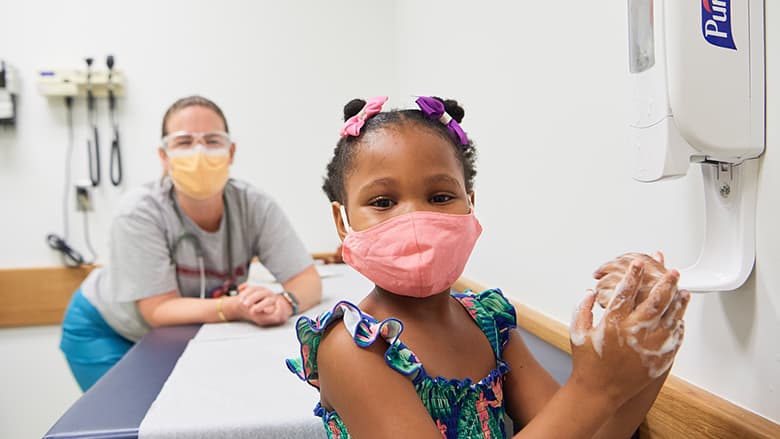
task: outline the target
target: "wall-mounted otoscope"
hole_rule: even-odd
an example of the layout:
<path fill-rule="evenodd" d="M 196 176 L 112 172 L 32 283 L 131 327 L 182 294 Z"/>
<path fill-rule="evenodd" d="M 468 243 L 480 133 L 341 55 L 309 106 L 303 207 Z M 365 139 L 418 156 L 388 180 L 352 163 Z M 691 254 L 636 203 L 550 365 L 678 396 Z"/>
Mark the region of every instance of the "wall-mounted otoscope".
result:
<path fill-rule="evenodd" d="M 101 179 L 99 134 L 97 124 L 97 115 L 94 95 L 91 82 L 93 57 L 85 59 L 87 65 L 86 76 L 87 118 L 93 138 L 87 141 L 88 162 L 89 176 L 93 186 L 98 186 Z"/>
<path fill-rule="evenodd" d="M 114 85 L 113 81 L 114 65 L 115 60 L 113 55 L 108 55 L 106 59 L 106 64 L 108 68 L 108 93 L 109 113 L 113 131 L 113 138 L 111 143 L 110 162 L 109 170 L 111 182 L 115 187 L 122 183 L 122 163 L 120 146 L 119 129 L 118 123 L 115 112 L 116 110 L 116 96 L 114 92 Z"/>
<path fill-rule="evenodd" d="M 106 59 L 107 69 L 96 68 L 93 64 L 94 58 L 85 58 L 86 69 L 48 69 L 39 71 L 37 86 L 40 93 L 54 101 L 64 98 L 65 106 L 67 111 L 68 137 L 65 165 L 65 181 L 63 199 L 63 237 L 53 234 L 47 235 L 47 242 L 51 248 L 62 253 L 66 265 L 77 265 L 94 262 L 97 256 L 90 242 L 87 212 L 93 210 L 89 188 L 100 185 L 101 177 L 99 134 L 97 120 L 97 99 L 107 97 L 113 133 L 111 146 L 109 176 L 115 187 L 122 183 L 123 176 L 118 121 L 116 110 L 117 98 L 124 95 L 124 74 L 115 67 L 115 58 L 110 54 Z M 84 240 L 92 256 L 91 261 L 86 261 L 84 257 L 72 248 L 68 242 L 69 226 L 69 215 L 72 190 L 70 174 L 74 142 L 73 113 L 74 102 L 81 97 L 86 97 L 89 138 L 87 142 L 87 149 L 89 180 L 80 181 L 75 185 L 77 210 L 82 213 L 84 224 Z"/>

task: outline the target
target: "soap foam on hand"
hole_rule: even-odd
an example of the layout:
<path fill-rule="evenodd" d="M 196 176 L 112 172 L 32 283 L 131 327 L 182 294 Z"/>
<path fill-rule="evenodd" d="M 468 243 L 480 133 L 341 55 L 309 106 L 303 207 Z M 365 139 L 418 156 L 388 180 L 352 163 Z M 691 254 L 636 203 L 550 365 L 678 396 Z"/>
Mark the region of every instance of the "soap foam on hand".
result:
<path fill-rule="evenodd" d="M 586 331 L 580 328 L 576 328 L 578 316 L 583 310 L 587 308 L 586 304 L 593 300 L 593 297 L 596 293 L 592 290 L 588 290 L 585 296 L 578 304 L 575 308 L 570 323 L 570 337 L 571 343 L 577 346 L 581 346 L 585 344 L 587 336 Z"/>

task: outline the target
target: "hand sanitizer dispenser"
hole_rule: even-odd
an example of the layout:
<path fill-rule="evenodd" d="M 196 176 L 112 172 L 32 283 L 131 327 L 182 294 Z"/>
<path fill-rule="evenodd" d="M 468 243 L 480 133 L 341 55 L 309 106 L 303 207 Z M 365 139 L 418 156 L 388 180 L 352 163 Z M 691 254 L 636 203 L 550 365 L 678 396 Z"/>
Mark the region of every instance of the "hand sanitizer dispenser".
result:
<path fill-rule="evenodd" d="M 629 36 L 629 66 L 633 88 L 630 128 L 632 145 L 635 151 L 634 178 L 642 182 L 652 182 L 685 175 L 692 163 L 702 168 L 705 196 L 706 222 L 704 244 L 697 262 L 682 272 L 680 285 L 693 291 L 731 291 L 742 285 L 751 273 L 755 259 L 755 210 L 757 162 L 765 147 L 765 93 L 764 0 L 628 0 Z"/>

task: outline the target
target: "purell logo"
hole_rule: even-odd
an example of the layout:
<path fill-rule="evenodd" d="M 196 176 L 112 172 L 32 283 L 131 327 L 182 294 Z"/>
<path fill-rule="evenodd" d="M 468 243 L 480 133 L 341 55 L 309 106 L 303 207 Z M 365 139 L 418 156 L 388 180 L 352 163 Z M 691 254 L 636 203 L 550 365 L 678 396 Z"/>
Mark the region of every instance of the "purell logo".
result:
<path fill-rule="evenodd" d="M 730 0 L 702 0 L 702 30 L 705 40 L 711 44 L 720 47 L 736 50 L 731 29 L 731 23 L 730 19 L 731 15 L 730 4 Z"/>

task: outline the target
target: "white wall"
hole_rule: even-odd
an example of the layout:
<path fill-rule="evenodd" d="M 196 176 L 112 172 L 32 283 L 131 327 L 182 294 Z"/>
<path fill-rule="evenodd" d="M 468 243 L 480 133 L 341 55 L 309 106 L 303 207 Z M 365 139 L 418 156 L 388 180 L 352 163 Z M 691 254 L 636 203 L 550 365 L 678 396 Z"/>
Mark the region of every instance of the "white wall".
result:
<path fill-rule="evenodd" d="M 0 267 L 58 265 L 61 259 L 46 246 L 44 236 L 50 232 L 62 233 L 62 190 L 67 133 L 62 99 L 47 100 L 37 92 L 35 82 L 38 70 L 84 67 L 83 57 L 94 56 L 96 65 L 105 69 L 105 56 L 111 52 L 127 77 L 127 95 L 119 103 L 126 181 L 118 190 L 108 183 L 108 144 L 111 134 L 105 98 L 98 103 L 101 127 L 103 184 L 95 192 L 96 211 L 90 215 L 92 241 L 104 263 L 107 253 L 106 232 L 113 208 L 124 190 L 160 176 L 161 170 L 156 152 L 164 110 L 177 98 L 196 93 L 212 98 L 223 108 L 238 145 L 232 175 L 252 182 L 277 197 L 312 252 L 334 250 L 338 242 L 330 218 L 328 201 L 319 188 L 326 163 L 335 145 L 342 107 L 350 97 L 397 89 L 393 7 L 385 2 L 331 1 L 252 2 L 240 1 L 81 1 L 78 6 L 43 0 L 28 2 L 17 1 L 4 11 L 5 21 L 0 29 L 0 55 L 16 66 L 23 82 L 17 129 L 0 131 L 0 186 L 4 205 L 14 206 L 15 215 L 3 215 L 0 241 L 14 247 L 16 251 L 0 253 Z M 76 138 L 73 165 L 74 178 L 87 178 L 86 161 L 87 124 L 85 99 L 76 102 Z M 76 247 L 86 251 L 81 236 L 81 216 L 71 212 L 71 234 Z"/>
<path fill-rule="evenodd" d="M 103 146 L 103 183 L 94 194 L 95 213 L 90 214 L 90 233 L 101 262 L 107 263 L 107 230 L 113 208 L 124 191 L 161 175 L 156 152 L 163 112 L 176 98 L 196 93 L 212 98 L 222 107 L 239 146 L 232 174 L 268 191 L 279 201 L 311 252 L 335 250 L 338 240 L 331 221 L 329 204 L 320 187 L 325 167 L 337 140 L 342 107 L 350 98 L 397 90 L 394 7 L 390 2 L 346 0 L 248 1 L 99 1 L 95 0 L 67 3 L 47 0 L 3 2 L 0 30 L 0 57 L 15 65 L 23 81 L 16 130 L 0 130 L 0 202 L 4 207 L 0 220 L 0 267 L 59 266 L 61 258 L 45 245 L 46 233 L 62 233 L 62 204 L 67 132 L 63 100 L 48 100 L 37 93 L 35 81 L 39 69 L 83 68 L 83 57 L 94 56 L 99 67 L 104 68 L 106 54 L 112 54 L 127 77 L 127 95 L 119 103 L 126 182 L 119 189 L 108 184 L 108 142 L 111 135 L 105 99 L 98 102 Z M 0 331 L 0 355 L 3 365 L 0 383 L 0 438 L 40 437 L 79 395 L 57 348 L 59 328 Z M 86 178 L 86 111 L 84 99 L 76 101 L 76 140 L 72 166 L 74 178 Z M 70 237 L 75 248 L 87 253 L 82 234 L 82 217 L 72 210 L 75 202 L 71 202 Z M 28 379 L 38 366 L 52 369 L 52 374 L 35 374 L 37 382 Z M 36 418 L 22 414 L 34 403 Z"/>
<path fill-rule="evenodd" d="M 645 186 L 631 180 L 625 128 L 628 83 L 625 2 L 587 2 L 359 1 L 218 2 L 82 1 L 77 9 L 61 2 L 39 0 L 6 7 L 0 33 L 0 56 L 14 63 L 24 79 L 17 130 L 0 132 L 0 201 L 15 214 L 0 216 L 0 267 L 57 265 L 60 259 L 44 245 L 45 233 L 62 231 L 61 203 L 66 133 L 63 104 L 38 96 L 33 82 L 38 68 L 80 67 L 83 56 L 113 54 L 128 77 L 128 93 L 120 104 L 127 188 L 160 175 L 154 148 L 163 111 L 175 98 L 195 92 L 210 96 L 223 106 L 239 147 L 234 173 L 269 191 L 282 203 L 311 251 L 331 251 L 336 244 L 325 198 L 318 188 L 336 137 L 342 104 L 351 97 L 390 94 L 393 107 L 411 101 L 410 94 L 430 93 L 459 98 L 468 112 L 463 126 L 478 143 L 477 212 L 486 228 L 468 270 L 469 277 L 500 287 L 532 306 L 566 323 L 582 291 L 593 284 L 589 274 L 599 263 L 625 251 L 665 250 L 670 264 L 681 268 L 694 261 L 701 243 L 701 179 L 694 167 L 688 178 Z M 767 1 L 768 143 L 759 181 L 757 232 L 758 267 L 746 286 L 737 292 L 696 296 L 687 313 L 686 341 L 673 371 L 694 384 L 780 422 L 780 348 L 774 339 L 780 330 L 780 275 L 770 269 L 780 261 L 780 247 L 771 227 L 780 220 L 776 199 L 780 167 L 772 148 L 780 148 L 778 73 L 780 35 L 771 25 L 780 22 L 780 6 Z M 58 328 L 0 330 L 0 389 L 0 437 L 34 437 L 43 434 L 78 395 L 57 349 Z M 95 195 L 96 210 L 90 217 L 93 242 L 105 263 L 107 226 L 114 204 L 124 190 L 102 185 Z M 84 101 L 78 101 L 74 177 L 86 177 Z M 83 250 L 80 218 L 71 213 L 73 244 Z M 40 383 L 17 379 L 42 364 L 48 372 L 35 374 Z M 109 138 L 105 101 L 100 102 L 103 139 Z M 36 419 L 22 416 L 31 403 L 39 410 Z"/>
<path fill-rule="evenodd" d="M 469 277 L 497 287 L 567 324 L 574 305 L 585 289 L 595 284 L 590 274 L 600 263 L 629 250 L 648 252 L 664 249 L 669 265 L 682 268 L 694 262 L 702 242 L 703 200 L 699 171 L 694 167 L 686 178 L 665 183 L 641 184 L 631 180 L 630 155 L 626 134 L 628 82 L 625 2 L 581 2 L 419 1 L 403 0 L 398 7 L 401 95 L 430 93 L 459 98 L 466 108 L 465 129 L 477 143 L 480 159 L 476 187 L 476 209 L 485 230 L 467 271 Z M 762 163 L 758 192 L 756 271 L 745 286 L 736 292 L 695 295 L 686 314 L 686 339 L 674 367 L 674 373 L 703 388 L 778 422 L 780 419 L 780 273 L 775 268 L 780 261 L 780 246 L 775 228 L 780 221 L 780 208 L 776 202 L 780 176 L 780 126 L 777 121 L 780 114 L 780 31 L 780 4 L 767 2 L 767 151 Z"/>
<path fill-rule="evenodd" d="M 67 363 L 58 348 L 60 331 L 60 326 L 42 326 L 44 327 L 0 329 L 0 390 L 0 437 L 11 439 L 39 438 L 50 428 L 81 394 L 79 389 L 68 368 Z"/>

